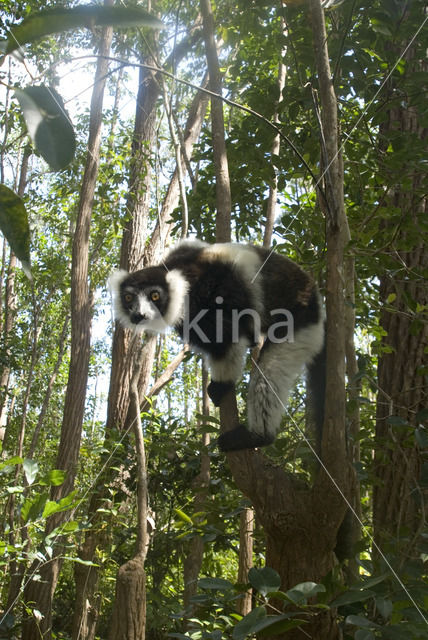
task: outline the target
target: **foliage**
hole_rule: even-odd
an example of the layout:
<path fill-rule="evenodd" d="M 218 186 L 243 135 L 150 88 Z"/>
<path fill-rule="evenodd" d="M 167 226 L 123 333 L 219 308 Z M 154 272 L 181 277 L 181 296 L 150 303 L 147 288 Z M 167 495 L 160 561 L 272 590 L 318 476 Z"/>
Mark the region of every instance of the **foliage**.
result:
<path fill-rule="evenodd" d="M 10 55 L 25 44 L 32 43 L 51 34 L 82 27 L 93 29 L 96 25 L 127 27 L 143 25 L 158 29 L 164 27 L 160 21 L 139 7 L 126 7 L 86 5 L 70 8 L 58 7 L 32 13 L 18 25 L 10 29 L 7 41 L 0 42 L 0 51 L 4 51 L 4 56 Z M 15 89 L 15 94 L 23 113 L 29 135 L 35 148 L 52 169 L 58 171 L 65 168 L 72 161 L 75 151 L 75 137 L 73 128 L 61 97 L 54 88 L 41 85 Z M 21 200 L 2 185 L 0 214 L 0 229 L 11 244 L 12 248 L 28 273 L 30 264 L 28 230 L 28 222 L 25 208 Z M 18 59 L 23 59 L 19 54 Z"/>
<path fill-rule="evenodd" d="M 237 585 L 240 512 L 246 504 L 233 485 L 227 464 L 212 441 L 208 448 L 211 472 L 203 509 L 194 506 L 203 431 L 217 434 L 217 418 L 201 421 L 199 362 L 190 358 L 142 417 L 148 456 L 150 510 L 154 525 L 146 562 L 148 587 L 147 624 L 149 638 L 241 638 L 282 633 L 331 608 L 337 610 L 344 638 L 423 638 L 427 547 L 422 518 L 419 530 L 397 530 L 397 539 L 382 547 L 382 558 L 373 546 L 372 500 L 377 481 L 373 448 L 402 446 L 403 457 L 416 448 L 421 454 L 421 471 L 414 484 L 414 501 L 420 501 L 426 486 L 426 413 L 420 412 L 411 423 L 399 415 L 388 416 L 388 439 L 374 443 L 378 359 L 386 349 L 380 318 L 382 307 L 411 318 L 413 331 L 422 337 L 428 311 L 416 298 L 415 287 L 428 276 L 422 268 L 406 269 L 399 260 L 427 233 L 427 222 L 423 203 L 427 192 L 426 137 L 417 134 L 428 124 L 427 68 L 414 69 L 405 54 L 405 44 L 411 40 L 415 58 L 424 61 L 427 44 L 426 29 L 420 31 L 425 2 L 365 1 L 343 3 L 326 13 L 334 86 L 339 98 L 345 172 L 345 196 L 352 239 L 346 251 L 356 258 L 357 380 L 362 428 L 351 445 L 361 451 L 355 464 L 361 492 L 362 539 L 341 568 L 321 581 L 281 589 L 277 574 L 266 565 L 264 536 L 259 522 L 255 534 L 255 565 L 246 585 Z M 110 95 L 105 113 L 99 177 L 93 205 L 89 283 L 93 301 L 94 338 L 76 491 L 57 501 L 51 494 L 65 480 L 55 466 L 68 373 L 71 250 L 89 126 L 87 107 L 76 97 L 84 87 L 75 86 L 73 100 L 61 102 L 68 67 L 89 66 L 92 32 L 67 31 L 87 25 L 87 8 L 64 3 L 64 11 L 36 3 L 4 3 L 5 23 L 25 46 L 26 65 L 31 61 L 31 79 L 18 57 L 5 57 L 1 80 L 5 107 L 0 117 L 2 133 L 0 204 L 0 227 L 18 260 L 31 265 L 33 284 L 18 272 L 5 245 L 1 262 L 0 360 L 2 424 L 6 436 L 0 465 L 0 505 L 4 515 L 0 538 L 1 600 L 7 602 L 12 567 L 28 577 L 33 560 L 48 562 L 57 535 L 63 540 L 65 561 L 54 601 L 54 630 L 58 637 L 71 636 L 71 620 L 62 614 L 75 604 L 73 569 L 86 531 L 103 532 L 105 546 L 96 550 L 96 564 L 101 568 L 99 637 L 107 637 L 117 569 L 134 553 L 137 524 L 134 502 L 136 475 L 133 443 L 128 435 L 113 431 L 104 439 L 112 327 L 105 281 L 118 262 L 120 235 L 129 215 L 125 208 L 132 144 L 136 68 L 141 61 L 144 38 L 138 31 L 125 31 L 114 38 L 114 66 L 107 81 Z M 244 111 L 228 103 L 224 105 L 233 203 L 233 234 L 236 241 L 261 241 L 269 189 L 276 173 L 279 189 L 274 245 L 324 282 L 324 223 L 308 168 L 319 177 L 320 137 L 317 88 L 307 5 L 224 0 L 215 3 L 217 31 L 223 42 L 220 55 L 226 97 L 251 109 Z M 190 163 L 193 177 L 186 182 L 191 230 L 200 238 L 215 239 L 215 187 L 210 126 L 207 118 Z M 291 398 L 282 436 L 266 451 L 273 463 L 292 471 L 297 480 L 307 481 L 319 472 L 307 440 L 304 383 L 299 383 Z M 157 172 L 151 193 L 147 235 L 153 230 L 172 171 L 174 153 L 158 100 L 158 142 L 151 160 Z M 199 3 L 188 0 L 172 11 L 170 3 L 158 2 L 156 8 L 167 28 L 159 32 L 159 60 L 169 57 L 172 35 L 189 32 L 196 25 Z M 191 612 L 182 610 L 183 560 L 196 539 L 204 542 L 202 574 Z M 282 55 L 288 67 L 287 83 L 278 113 L 280 130 L 297 147 L 307 167 L 283 138 L 278 156 L 270 153 L 275 131 L 253 112 L 272 120 L 277 99 L 276 71 Z M 183 128 L 194 89 L 166 77 L 165 88 L 178 127 Z M 198 86 L 206 63 L 201 42 L 195 37 L 184 63 L 173 74 Z M 411 134 L 383 127 L 393 110 L 405 108 L 418 114 L 418 125 Z M 22 115 L 13 94 L 18 98 L 33 146 L 23 197 L 16 195 L 25 148 Z M 405 213 L 386 197 L 398 185 L 408 196 L 419 198 L 420 210 Z M 178 349 L 169 338 L 159 344 L 154 379 L 170 361 Z M 255 592 L 255 609 L 243 618 L 237 612 L 237 601 L 250 586 Z M 20 607 L 2 617 L 0 628 L 19 636 Z M 47 535 L 45 528 L 49 516 L 65 511 L 71 521 Z M 379 280 L 388 273 L 398 290 L 383 301 L 379 294 Z M 87 516 L 88 502 L 107 486 L 107 493 L 92 520 Z M 118 7 L 125 18 L 146 13 L 138 7 Z M 407 285 L 403 310 L 395 310 L 396 295 Z M 245 378 L 239 388 L 243 417 L 247 385 Z M 177 228 L 181 225 L 182 205 L 172 214 Z M 106 8 L 92 6 L 98 25 Z M 117 79 L 124 64 L 128 65 L 121 86 Z"/>
<path fill-rule="evenodd" d="M 285 592 L 279 590 L 281 580 L 277 572 L 268 567 L 258 569 L 253 567 L 248 574 L 249 583 L 245 585 L 238 585 L 222 578 L 201 578 L 198 583 L 201 593 L 193 598 L 197 613 L 189 619 L 189 631 L 185 633 L 170 633 L 168 637 L 188 639 L 204 639 L 231 638 L 235 640 L 243 640 L 256 634 L 262 637 L 268 637 L 306 624 L 308 616 L 315 615 L 319 610 L 329 608 L 324 605 L 313 603 L 314 596 L 325 591 L 324 585 L 312 583 L 302 583 Z M 252 587 L 255 591 L 255 597 L 258 604 L 251 612 L 244 616 L 235 613 L 236 602 L 247 589 Z"/>

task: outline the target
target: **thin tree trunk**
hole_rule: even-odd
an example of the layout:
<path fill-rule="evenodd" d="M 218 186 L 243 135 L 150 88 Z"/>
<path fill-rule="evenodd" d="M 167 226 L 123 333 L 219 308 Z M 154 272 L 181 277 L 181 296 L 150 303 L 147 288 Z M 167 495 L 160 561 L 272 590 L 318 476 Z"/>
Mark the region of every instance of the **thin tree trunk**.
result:
<path fill-rule="evenodd" d="M 159 249 L 166 246 L 172 226 L 169 220 L 171 212 L 175 209 L 179 200 L 179 178 L 177 169 L 176 169 L 168 186 L 167 192 L 151 238 L 150 245 L 146 248 L 144 264 L 152 264 L 156 262 L 159 257 Z M 184 132 L 181 148 L 184 165 L 189 168 L 193 147 L 199 137 L 208 104 L 208 96 L 203 92 L 197 92 L 191 104 Z M 208 80 L 206 75 L 201 85 L 204 89 L 207 86 Z"/>
<path fill-rule="evenodd" d="M 271 245 L 274 225 L 277 210 L 278 188 L 278 173 L 275 167 L 273 183 L 269 188 L 269 193 L 267 205 L 266 220 L 263 241 L 263 246 L 268 249 Z M 280 53 L 280 61 L 278 67 L 278 78 L 277 83 L 278 95 L 278 99 L 276 103 L 276 108 L 273 117 L 273 123 L 278 126 L 280 122 L 279 113 L 279 107 L 283 99 L 283 92 L 285 85 L 287 70 L 286 66 L 283 60 L 286 52 L 285 47 Z M 276 133 L 272 142 L 271 151 L 271 158 L 279 156 L 280 150 L 280 134 Z M 285 36 L 286 30 L 286 24 L 283 16 L 281 16 L 281 22 L 282 32 Z"/>
<path fill-rule="evenodd" d="M 33 294 L 33 332 L 32 339 L 31 360 L 28 372 L 26 388 L 24 395 L 22 407 L 21 424 L 15 455 L 22 457 L 29 399 L 37 355 L 38 327 L 36 302 Z M 16 257 L 11 250 L 6 287 L 4 335 L 5 342 L 9 340 L 12 333 L 14 324 L 15 296 Z M 7 598 L 6 611 L 12 611 L 17 601 L 22 580 L 23 570 L 23 564 L 12 559 L 10 563 L 10 581 Z M 11 494 L 6 505 L 6 521 L 10 524 L 9 543 L 13 548 L 17 541 L 14 522 L 15 518 L 16 498 L 15 494 Z M 25 191 L 28 169 L 28 161 L 31 154 L 30 149 L 26 147 L 22 159 L 18 190 L 18 195 L 22 197 Z M 5 365 L 2 374 L 0 384 L 4 391 L 3 402 L 0 421 L 5 420 L 7 392 L 9 384 L 10 370 L 9 365 Z M 11 425 L 9 421 L 8 427 L 5 431 L 4 448 L 7 449 Z M 15 473 L 15 484 L 17 485 L 22 466 L 17 465 Z M 7 345 L 6 350 L 6 362 L 11 353 Z M 22 540 L 24 540 L 26 533 L 22 530 Z"/>
<path fill-rule="evenodd" d="M 277 570 L 281 577 L 283 591 L 303 581 L 321 581 L 336 564 L 334 552 L 338 531 L 346 510 L 346 504 L 339 490 L 349 497 L 352 476 L 348 465 L 345 442 L 345 354 L 343 264 L 344 245 L 348 234 L 343 195 L 343 167 L 339 152 L 337 106 L 332 84 L 326 45 L 327 38 L 320 0 L 310 0 L 314 43 L 322 109 L 322 131 L 325 142 L 324 157 L 326 175 L 327 247 L 327 353 L 328 363 L 325 418 L 322 442 L 322 466 L 316 476 L 312 487 L 294 475 L 274 466 L 260 451 L 245 451 L 226 454 L 237 486 L 253 501 L 258 519 L 264 528 L 266 536 L 266 564 Z M 304 629 L 282 634 L 279 638 L 299 640 L 309 636 L 321 640 L 335 640 L 340 634 L 332 611 L 328 611 L 311 618 Z M 235 426 L 239 419 L 234 394 L 230 392 L 220 405 L 221 429 L 226 430 Z"/>
<path fill-rule="evenodd" d="M 134 352 L 136 355 L 130 387 L 130 406 L 128 416 L 129 428 L 133 428 L 136 446 L 137 478 L 137 530 L 136 551 L 134 557 L 119 568 L 116 584 L 116 590 L 108 640 L 144 640 L 146 624 L 146 576 L 144 566 L 148 546 L 147 525 L 147 515 L 148 493 L 146 460 L 143 433 L 140 414 L 140 398 L 138 390 L 142 366 L 146 360 L 143 349 L 139 346 Z M 139 341 L 140 337 L 136 336 L 135 342 Z"/>
<path fill-rule="evenodd" d="M 183 600 L 184 608 L 191 614 L 193 609 L 191 606 L 191 598 L 196 594 L 197 588 L 197 581 L 202 565 L 204 549 L 204 544 L 201 536 L 196 536 L 191 539 L 183 565 L 183 575 L 184 587 Z M 210 441 L 210 435 L 207 433 L 203 433 L 200 461 L 200 471 L 192 484 L 195 494 L 193 506 L 193 513 L 206 512 L 207 492 L 210 480 L 210 459 L 207 451 Z M 208 395 L 207 391 L 208 383 L 208 373 L 204 365 L 202 368 L 202 415 L 209 416 L 210 412 Z"/>
<path fill-rule="evenodd" d="M 229 173 L 225 137 L 223 103 L 221 98 L 211 97 L 211 115 L 213 150 L 214 165 L 216 177 L 216 202 L 217 206 L 216 227 L 216 238 L 218 242 L 228 242 L 231 238 L 231 197 Z M 203 20 L 203 26 L 205 45 L 210 81 L 210 90 L 221 96 L 222 92 L 222 83 L 214 32 L 214 20 L 210 0 L 200 0 L 200 7 Z"/>
<path fill-rule="evenodd" d="M 253 566 L 253 542 L 254 520 L 254 509 L 247 507 L 240 513 L 240 532 L 239 555 L 238 583 L 245 584 L 248 582 L 248 572 Z M 240 614 L 244 616 L 252 610 L 252 591 L 250 588 L 238 602 L 237 608 Z"/>
<path fill-rule="evenodd" d="M 10 254 L 6 285 L 4 308 L 4 316 L 3 333 L 2 337 L 4 346 L 4 365 L 1 371 L 0 378 L 0 425 L 5 424 L 6 422 L 7 400 L 9 387 L 10 369 L 8 362 L 10 358 L 10 354 L 9 341 L 12 335 L 16 303 L 15 282 L 17 260 L 15 255 L 11 250 Z M 17 192 L 20 197 L 24 196 L 27 179 L 28 167 L 28 163 L 31 152 L 30 146 L 26 146 L 22 158 Z M 3 446 L 6 451 L 8 447 L 8 430 L 6 429 L 4 436 L 4 441 Z"/>
<path fill-rule="evenodd" d="M 120 262 L 121 267 L 133 271 L 154 260 L 169 233 L 171 226 L 167 221 L 178 202 L 179 196 L 178 180 L 175 173 L 170 185 L 150 243 L 146 247 L 144 231 L 147 226 L 150 197 L 151 175 L 148 151 L 154 144 L 156 132 L 156 108 L 160 87 L 157 76 L 141 67 L 133 141 L 133 157 L 131 163 L 127 209 L 131 219 L 124 229 Z M 111 371 L 106 429 L 107 439 L 113 429 L 126 430 L 129 403 L 130 337 L 120 326 L 116 326 L 113 338 Z M 99 575 L 98 568 L 76 564 L 74 568 L 76 588 L 76 598 L 73 622 L 72 640 L 94 640 L 100 604 L 97 590 Z M 97 548 L 107 548 L 108 543 L 102 530 L 97 530 L 97 510 L 104 496 L 102 492 L 93 495 L 88 509 L 93 526 L 86 534 L 78 555 L 83 559 L 94 561 Z M 185 150 L 189 157 L 194 144 L 199 135 L 207 103 L 206 95 L 199 93 L 194 99 L 186 127 Z M 138 385 L 140 398 L 145 397 L 154 356 L 155 342 L 152 338 L 146 343 L 140 378 Z M 176 60 L 188 50 L 181 42 L 177 47 Z M 105 480 L 106 487 L 112 479 L 111 474 Z M 139 195 L 137 199 L 133 194 L 137 186 Z M 167 384 L 164 375 L 162 385 Z"/>
<path fill-rule="evenodd" d="M 62 331 L 59 340 L 59 348 L 57 358 L 47 386 L 38 418 L 37 423 L 32 435 L 32 438 L 28 453 L 28 457 L 31 458 L 34 456 L 38 442 L 39 436 L 44 424 L 44 420 L 49 407 L 50 400 L 53 388 L 63 360 L 67 345 L 67 339 L 69 328 L 70 318 L 68 315 L 64 322 Z"/>
<path fill-rule="evenodd" d="M 418 445 L 416 436 L 419 423 L 423 423 L 422 413 L 427 407 L 428 393 L 423 374 L 428 346 L 428 325 L 418 321 L 418 314 L 413 310 L 428 308 L 428 288 L 423 278 L 428 269 L 428 252 L 424 237 L 423 225 L 428 213 L 428 202 L 425 188 L 427 173 L 424 164 L 414 162 L 406 175 L 406 167 L 401 167 L 396 176 L 390 166 L 390 184 L 394 185 L 387 193 L 385 205 L 401 213 L 400 225 L 388 218 L 383 219 L 383 232 L 389 240 L 388 248 L 389 264 L 380 276 L 380 301 L 382 305 L 380 325 L 385 330 L 378 362 L 378 389 L 376 422 L 375 470 L 377 481 L 374 485 L 373 506 L 374 538 L 381 548 L 394 548 L 401 556 L 404 562 L 410 554 L 417 555 L 415 548 L 420 541 L 420 535 L 426 522 L 426 494 L 422 487 L 421 476 L 423 464 L 423 452 Z M 398 132 L 403 136 L 427 142 L 428 130 L 416 107 L 412 105 L 413 98 L 404 96 L 399 103 L 394 100 L 397 89 L 392 78 L 389 84 L 391 103 L 386 120 L 380 127 L 380 144 L 385 147 L 391 137 L 396 137 Z M 406 49 L 406 73 L 427 71 L 426 61 L 417 60 L 412 46 Z"/>
<path fill-rule="evenodd" d="M 88 278 L 90 226 L 93 201 L 99 164 L 99 155 L 101 139 L 102 107 L 108 62 L 107 58 L 110 48 L 113 31 L 111 27 L 105 27 L 102 33 L 94 87 L 91 101 L 88 148 L 85 170 L 80 195 L 78 212 L 72 250 L 71 297 L 71 357 L 59 447 L 56 464 L 57 468 L 67 471 L 66 478 L 62 486 L 52 488 L 52 500 L 60 499 L 72 491 L 76 475 L 85 405 L 90 352 L 91 306 Z M 25 620 L 22 640 L 35 640 L 51 638 L 52 601 L 60 570 L 59 549 L 57 548 L 53 559 L 40 567 L 42 582 L 30 580 L 27 584 L 24 596 L 26 602 L 30 602 L 43 615 L 39 624 L 32 615 Z M 47 534 L 70 516 L 65 513 L 59 513 L 49 519 L 47 526 Z M 106 5 L 112 5 L 112 0 L 105 0 Z"/>

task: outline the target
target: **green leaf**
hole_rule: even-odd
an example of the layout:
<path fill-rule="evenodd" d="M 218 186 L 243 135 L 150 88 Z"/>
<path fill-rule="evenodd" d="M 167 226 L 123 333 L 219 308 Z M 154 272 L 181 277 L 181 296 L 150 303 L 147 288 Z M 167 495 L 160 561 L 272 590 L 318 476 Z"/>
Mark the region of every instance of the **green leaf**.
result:
<path fill-rule="evenodd" d="M 268 616 L 257 625 L 256 624 L 255 633 L 257 633 L 257 637 L 265 637 L 279 634 L 294 628 L 307 624 L 307 621 L 299 618 L 291 619 L 289 615 L 283 614 L 285 615 L 272 616 Z"/>
<path fill-rule="evenodd" d="M 220 591 L 228 590 L 233 588 L 233 584 L 229 581 L 224 579 L 218 578 L 203 578 L 198 581 L 198 586 L 203 589 L 222 590 Z"/>
<path fill-rule="evenodd" d="M 31 280 L 30 267 L 30 235 L 27 211 L 26 210 L 22 199 L 10 189 L 4 185 L 0 185 L 0 229 L 7 240 L 12 250 L 21 262 L 24 270 L 27 275 Z"/>
<path fill-rule="evenodd" d="M 74 156 L 76 145 L 74 130 L 61 97 L 54 89 L 44 86 L 29 86 L 23 89 L 15 89 L 15 95 L 20 104 L 29 134 L 37 150 L 52 169 L 58 171 L 66 167 L 72 160 Z"/>
<path fill-rule="evenodd" d="M 324 585 L 319 584 L 312 582 L 305 582 L 297 585 L 291 589 L 286 592 L 286 595 L 296 604 L 301 602 L 315 595 L 326 591 Z"/>
<path fill-rule="evenodd" d="M 95 25 L 104 26 L 113 25 L 117 27 L 125 27 L 147 26 L 152 28 L 161 29 L 164 25 L 156 18 L 140 7 L 126 7 L 118 6 L 108 7 L 93 5 L 84 5 L 71 8 L 56 7 L 32 13 L 18 25 L 12 28 L 8 38 L 5 53 L 8 54 L 25 44 L 33 42 L 48 35 L 73 29 L 86 28 L 93 29 Z"/>
<path fill-rule="evenodd" d="M 88 566 L 99 567 L 100 565 L 88 560 L 84 560 L 79 558 L 80 557 L 68 557 L 67 559 L 77 564 L 82 564 L 80 565 Z"/>
<path fill-rule="evenodd" d="M 11 458 L 0 463 L 0 471 L 2 471 L 9 472 L 12 468 L 18 464 L 22 464 L 23 463 L 23 459 L 19 456 L 15 456 Z"/>
<path fill-rule="evenodd" d="M 390 28 L 384 23 L 379 20 L 379 19 L 374 18 L 370 20 L 370 22 L 371 26 L 374 31 L 383 35 L 390 36 L 392 35 L 391 32 Z"/>
<path fill-rule="evenodd" d="M 62 510 L 59 504 L 55 501 L 47 501 L 43 511 L 43 517 L 46 518 L 53 514 L 58 512 Z"/>
<path fill-rule="evenodd" d="M 270 567 L 266 567 L 259 569 L 253 567 L 250 570 L 248 576 L 249 581 L 254 588 L 260 593 L 265 596 L 271 592 L 278 591 L 281 583 L 280 575 Z"/>
<path fill-rule="evenodd" d="M 45 477 L 45 479 L 50 486 L 60 486 L 64 481 L 67 474 L 64 470 L 54 469 L 53 468 Z"/>
<path fill-rule="evenodd" d="M 376 628 L 380 626 L 375 623 L 361 616 L 354 615 L 350 615 L 346 617 L 345 622 L 347 624 L 364 628 Z"/>
<path fill-rule="evenodd" d="M 183 521 L 188 524 L 193 525 L 193 522 L 191 518 L 181 510 L 179 509 L 174 509 L 174 511 L 179 518 Z"/>
<path fill-rule="evenodd" d="M 382 598 L 378 597 L 380 598 L 376 598 L 375 603 L 377 609 L 385 620 L 389 619 L 392 613 L 393 609 L 393 604 L 391 600 L 387 598 Z"/>
<path fill-rule="evenodd" d="M 341 606 L 345 604 L 349 604 L 357 602 L 361 602 L 375 595 L 375 592 L 368 590 L 349 590 L 336 598 L 331 602 L 331 606 L 334 607 Z"/>
<path fill-rule="evenodd" d="M 57 502 L 55 501 L 48 501 L 43 512 L 43 517 L 47 517 L 55 513 L 65 511 L 71 508 L 74 504 L 74 499 L 76 492 L 75 490 Z"/>
<path fill-rule="evenodd" d="M 28 484 L 32 485 L 37 475 L 39 468 L 38 463 L 30 459 L 24 459 L 23 466 L 24 473 Z"/>
<path fill-rule="evenodd" d="M 369 630 L 364 629 L 360 629 L 356 631 L 355 636 L 354 635 L 355 640 L 375 640 L 375 637 L 373 633 Z"/>
<path fill-rule="evenodd" d="M 416 442 L 421 449 L 425 449 L 428 448 L 428 434 L 425 429 L 421 428 L 416 428 L 415 431 L 415 438 Z"/>
<path fill-rule="evenodd" d="M 45 505 L 48 499 L 48 493 L 43 493 L 33 498 L 29 498 L 25 500 L 22 506 L 21 511 L 21 517 L 24 523 L 25 523 L 39 519 L 42 515 Z"/>
<path fill-rule="evenodd" d="M 232 636 L 233 640 L 245 640 L 246 637 L 252 633 L 255 627 L 262 619 L 266 618 L 266 611 L 264 607 L 256 607 L 248 614 L 241 619 L 235 626 L 233 630 Z"/>
<path fill-rule="evenodd" d="M 380 575 L 368 578 L 359 583 L 361 589 L 366 589 L 371 588 L 376 585 L 384 581 L 388 578 L 390 577 L 390 573 L 384 573 Z"/>

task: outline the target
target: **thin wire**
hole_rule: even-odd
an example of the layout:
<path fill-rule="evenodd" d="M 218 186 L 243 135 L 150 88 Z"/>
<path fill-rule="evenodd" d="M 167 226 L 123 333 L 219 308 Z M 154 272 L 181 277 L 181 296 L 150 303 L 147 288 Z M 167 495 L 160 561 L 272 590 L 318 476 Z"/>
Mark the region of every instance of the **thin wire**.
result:
<path fill-rule="evenodd" d="M 339 493 L 350 510 L 357 520 L 375 548 L 382 558 L 422 618 L 424 622 L 428 625 L 428 620 L 424 615 L 422 611 L 383 552 L 370 533 L 368 529 L 364 524 L 350 502 L 341 489 L 337 482 L 323 462 L 320 456 L 314 448 L 304 432 L 290 413 L 287 408 L 254 358 L 252 357 L 252 363 L 257 369 L 284 410 L 293 423 L 295 427 L 308 445 L 311 451 L 325 472 L 332 483 Z"/>

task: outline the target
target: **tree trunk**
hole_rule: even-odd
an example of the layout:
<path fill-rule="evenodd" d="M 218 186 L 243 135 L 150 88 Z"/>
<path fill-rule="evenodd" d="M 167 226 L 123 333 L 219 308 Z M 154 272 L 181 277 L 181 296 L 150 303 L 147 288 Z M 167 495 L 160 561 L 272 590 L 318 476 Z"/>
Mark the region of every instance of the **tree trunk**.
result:
<path fill-rule="evenodd" d="M 273 232 L 277 209 L 278 187 L 278 173 L 275 166 L 273 183 L 270 187 L 267 205 L 266 222 L 263 239 L 263 246 L 268 249 L 271 245 Z M 286 52 L 285 47 L 280 53 L 280 60 L 278 66 L 278 77 L 277 81 L 278 99 L 276 103 L 276 108 L 273 117 L 273 122 L 277 127 L 280 122 L 279 113 L 279 107 L 283 99 L 283 92 L 285 85 L 287 70 L 284 60 Z M 273 158 L 279 156 L 280 150 L 280 142 L 281 138 L 279 133 L 276 133 L 272 142 L 271 151 L 271 162 L 273 162 Z M 286 24 L 283 16 L 281 16 L 281 25 L 284 36 L 286 32 Z"/>
<path fill-rule="evenodd" d="M 376 423 L 375 470 L 377 481 L 374 485 L 373 508 L 374 537 L 378 545 L 385 550 L 392 548 L 406 558 L 408 554 L 413 553 L 425 520 L 426 498 L 420 484 L 423 455 L 417 441 L 417 424 L 423 422 L 422 413 L 426 409 L 428 396 L 423 372 L 426 365 L 426 353 L 428 342 L 428 325 L 419 320 L 418 309 L 428 308 L 428 289 L 423 279 L 428 267 L 428 251 L 423 239 L 423 226 L 428 210 L 425 184 L 427 177 L 424 163 L 414 161 L 405 175 L 406 167 L 400 168 L 399 174 L 394 174 L 394 167 L 389 177 L 392 187 L 388 190 L 385 203 L 391 210 L 400 212 L 400 222 L 397 227 L 396 217 L 383 219 L 383 231 L 389 242 L 388 250 L 389 262 L 380 277 L 380 301 L 383 306 L 379 322 L 386 334 L 382 339 L 378 364 L 378 389 Z M 392 105 L 388 110 L 387 119 L 380 127 L 381 147 L 388 146 L 388 140 L 399 132 L 404 139 L 415 140 L 414 149 L 425 149 L 428 132 L 411 96 L 403 96 L 399 103 L 395 101 L 396 89 L 391 79 L 389 86 Z M 414 71 L 427 71 L 427 64 L 414 59 L 414 48 L 406 48 L 406 72 L 409 76 Z"/>
<path fill-rule="evenodd" d="M 205 45 L 210 81 L 210 90 L 217 94 L 220 98 L 212 97 L 211 102 L 211 111 L 213 154 L 216 179 L 216 203 L 217 207 L 216 226 L 216 238 L 218 242 L 229 242 L 231 237 L 231 196 L 228 164 L 225 139 L 223 105 L 221 98 L 222 94 L 222 83 L 214 32 L 214 20 L 210 0 L 200 0 L 201 11 L 203 18 L 203 26 Z"/>
<path fill-rule="evenodd" d="M 132 157 L 129 181 L 129 196 L 127 204 L 130 220 L 124 230 L 121 251 L 120 266 L 128 270 L 135 270 L 154 260 L 169 234 L 171 226 L 168 220 L 179 199 L 179 189 L 176 173 L 171 182 L 150 243 L 145 247 L 146 238 L 143 232 L 147 225 L 150 200 L 149 196 L 151 183 L 149 151 L 154 144 L 156 132 L 156 108 L 160 87 L 157 76 L 141 67 L 140 73 L 133 141 L 133 151 L 136 155 Z M 113 429 L 126 430 L 129 401 L 129 379 L 131 359 L 129 334 L 117 325 L 113 336 L 112 359 L 106 429 L 106 435 L 108 439 Z M 72 640 L 94 640 L 100 602 L 97 591 L 99 576 L 99 568 L 76 564 L 74 568 L 76 588 L 76 598 L 73 622 Z M 105 496 L 102 490 L 92 496 L 88 512 L 93 526 L 85 535 L 85 540 L 78 553 L 82 559 L 96 561 L 96 549 L 109 547 L 105 535 L 97 526 L 97 510 Z M 199 135 L 208 99 L 203 93 L 198 93 L 193 101 L 186 127 L 184 150 L 190 157 L 193 146 Z M 144 397 L 147 392 L 148 377 L 151 372 L 154 354 L 155 340 L 147 340 L 139 386 L 139 396 Z M 187 47 L 180 42 L 171 57 L 176 60 L 187 51 Z M 108 487 L 112 480 L 111 471 L 107 470 L 109 476 L 98 485 Z M 117 576 L 119 580 L 125 579 L 128 573 L 125 569 Z M 138 198 L 133 194 L 138 185 Z"/>
<path fill-rule="evenodd" d="M 101 134 L 103 96 L 108 66 L 108 56 L 113 31 L 111 27 L 105 27 L 102 32 L 100 49 L 90 110 L 90 119 L 87 157 L 80 195 L 78 212 L 72 250 L 71 297 L 71 357 L 59 448 L 57 457 L 56 468 L 68 471 L 63 485 L 52 488 L 52 500 L 58 500 L 72 492 L 76 475 L 85 405 L 90 352 L 91 306 L 88 278 L 90 223 L 98 169 Z M 53 559 L 40 567 L 42 582 L 28 580 L 24 596 L 26 602 L 30 602 L 43 616 L 39 623 L 34 616 L 26 617 L 23 629 L 23 640 L 36 640 L 51 638 L 52 599 L 56 586 L 60 568 L 60 550 L 57 548 Z M 68 513 L 59 513 L 49 519 L 47 526 L 47 534 L 69 518 Z M 38 562 L 32 568 L 31 574 L 40 566 Z M 106 5 L 111 5 L 113 0 L 106 0 Z"/>
<path fill-rule="evenodd" d="M 248 583 L 248 572 L 253 566 L 253 542 L 254 520 L 254 510 L 248 507 L 243 509 L 240 515 L 240 531 L 239 554 L 238 583 L 243 584 Z M 240 614 L 244 616 L 252 610 L 252 591 L 250 588 L 238 602 L 237 608 Z"/>
<path fill-rule="evenodd" d="M 134 344 L 140 342 L 137 348 L 133 350 L 135 354 L 133 370 L 130 386 L 130 404 L 127 422 L 134 432 L 136 448 L 137 476 L 137 530 L 136 551 L 134 557 L 119 568 L 116 584 L 116 590 L 109 636 L 109 640 L 144 640 L 146 624 L 146 576 L 144 566 L 148 544 L 147 529 L 148 489 L 146 459 L 143 433 L 140 414 L 140 398 L 138 390 L 141 369 L 145 355 L 138 335 L 136 335 Z"/>
<path fill-rule="evenodd" d="M 197 581 L 202 565 L 204 548 L 204 544 L 201 536 L 197 536 L 192 538 L 189 544 L 187 554 L 183 563 L 183 578 L 184 586 L 183 601 L 184 607 L 189 614 L 192 615 L 191 598 L 197 593 Z M 206 512 L 207 493 L 210 480 L 210 459 L 207 451 L 210 441 L 210 437 L 208 433 L 203 433 L 202 438 L 202 442 L 200 472 L 192 484 L 195 494 L 193 506 L 193 513 Z M 204 365 L 202 368 L 202 413 L 205 417 L 210 415 L 209 402 L 207 391 L 208 383 L 208 373 Z"/>
<path fill-rule="evenodd" d="M 10 352 L 9 343 L 14 325 L 14 319 L 16 303 L 15 283 L 17 258 L 11 250 L 10 255 L 6 283 L 4 306 L 4 319 L 2 335 L 3 348 L 4 352 L 3 357 L 4 364 L 1 370 L 0 377 L 0 426 L 6 424 L 7 400 L 9 387 L 10 369 L 8 362 L 10 359 Z M 31 152 L 31 148 L 27 145 L 24 150 L 19 176 L 19 182 L 17 192 L 20 197 L 24 196 L 28 170 L 28 163 Z M 3 447 L 6 452 L 9 446 L 8 440 L 8 429 L 6 429 L 4 435 Z"/>
<path fill-rule="evenodd" d="M 351 475 L 347 459 L 345 436 L 345 358 L 343 253 L 344 245 L 349 233 L 344 209 L 342 160 L 339 152 L 337 108 L 330 72 L 324 16 L 320 0 L 310 0 L 315 54 L 320 89 L 322 134 L 324 140 L 323 159 L 325 169 L 327 226 L 327 278 L 326 287 L 327 309 L 327 368 L 325 416 L 321 449 L 322 464 L 312 486 L 272 464 L 260 451 L 243 451 L 226 454 L 237 486 L 253 501 L 259 523 L 263 525 L 266 536 L 266 564 L 280 573 L 282 591 L 304 581 L 320 581 L 332 570 L 337 561 L 334 552 L 339 528 L 343 520 L 346 509 L 345 497 L 350 495 Z M 298 639 L 312 637 L 322 640 L 334 640 L 340 636 L 332 610 L 311 618 L 303 631 L 295 630 L 278 637 Z M 231 391 L 220 404 L 221 431 L 233 428 L 239 421 L 235 396 Z"/>

